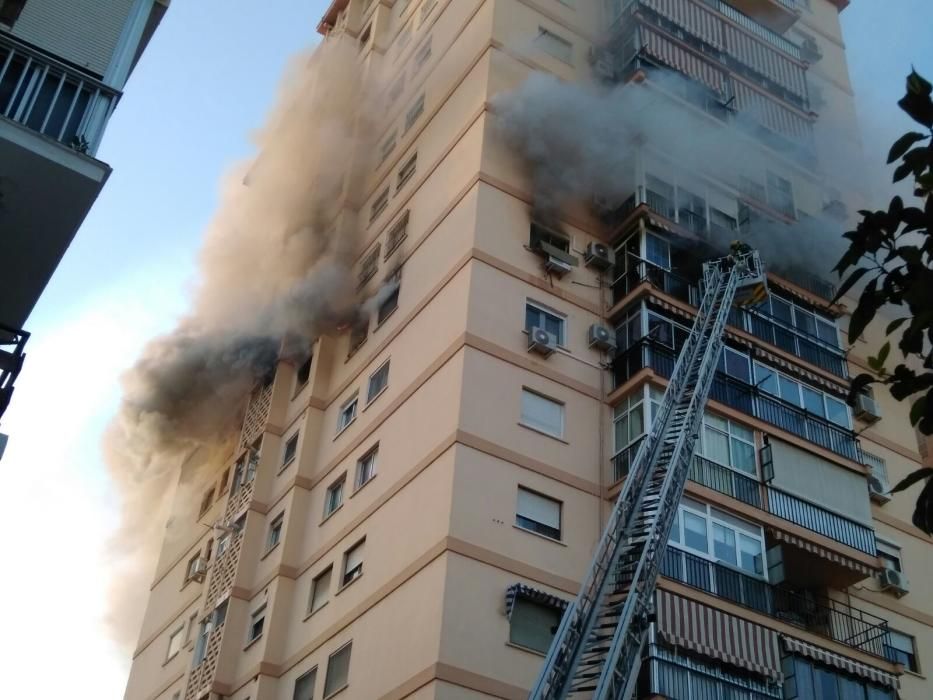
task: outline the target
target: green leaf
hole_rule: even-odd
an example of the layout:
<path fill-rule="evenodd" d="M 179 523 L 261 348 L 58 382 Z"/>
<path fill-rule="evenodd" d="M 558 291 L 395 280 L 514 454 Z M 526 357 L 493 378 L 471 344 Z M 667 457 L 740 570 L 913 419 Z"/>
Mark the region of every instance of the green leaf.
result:
<path fill-rule="evenodd" d="M 925 467 L 911 473 L 891 489 L 890 493 L 893 494 L 905 490 L 919 481 L 933 476 L 933 468 Z"/>
<path fill-rule="evenodd" d="M 930 96 L 933 92 L 933 85 L 919 74 L 912 68 L 911 73 L 907 76 L 906 87 L 908 93 L 923 96 Z"/>
<path fill-rule="evenodd" d="M 855 284 L 870 270 L 867 268 L 859 268 L 854 271 L 842 284 L 839 288 L 833 300 L 833 303 L 838 302 L 854 284 Z"/>
<path fill-rule="evenodd" d="M 891 348 L 891 344 L 888 340 L 882 347 L 878 354 L 877 358 L 880 366 L 882 369 L 885 362 L 889 355 Z"/>
<path fill-rule="evenodd" d="M 904 155 L 912 145 L 930 137 L 918 132 L 908 132 L 899 138 L 892 146 L 889 152 L 887 163 L 890 164 Z"/>
<path fill-rule="evenodd" d="M 862 334 L 864 330 L 872 321 L 879 307 L 879 302 L 875 297 L 878 285 L 879 277 L 874 277 L 866 286 L 861 295 L 857 306 L 851 317 L 849 327 L 848 334 L 849 342 L 854 343 Z"/>
<path fill-rule="evenodd" d="M 896 168 L 892 180 L 894 183 L 899 182 L 904 179 L 914 171 L 911 165 L 905 162 Z"/>
<path fill-rule="evenodd" d="M 887 327 L 885 333 L 886 336 L 890 335 L 900 327 L 904 323 L 910 319 L 908 317 L 904 317 L 891 322 Z"/>
<path fill-rule="evenodd" d="M 933 534 L 933 480 L 928 480 L 921 493 L 917 499 L 912 517 L 913 524 L 928 535 Z"/>

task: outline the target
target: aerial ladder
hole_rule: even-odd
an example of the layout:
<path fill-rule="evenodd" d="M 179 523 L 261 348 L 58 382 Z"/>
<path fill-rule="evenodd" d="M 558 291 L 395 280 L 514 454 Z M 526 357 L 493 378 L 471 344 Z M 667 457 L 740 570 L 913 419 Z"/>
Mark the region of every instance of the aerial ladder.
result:
<path fill-rule="evenodd" d="M 656 584 L 670 532 L 685 487 L 707 399 L 722 349 L 724 331 L 731 306 L 761 302 L 767 293 L 764 272 L 757 252 L 734 242 L 731 255 L 703 264 L 702 299 L 693 327 L 679 355 L 657 415 L 636 454 L 622 490 L 611 513 L 578 596 L 566 610 L 529 699 L 534 700 L 562 700 L 566 698 L 591 698 L 595 700 L 629 700 L 634 692 L 653 615 Z"/>

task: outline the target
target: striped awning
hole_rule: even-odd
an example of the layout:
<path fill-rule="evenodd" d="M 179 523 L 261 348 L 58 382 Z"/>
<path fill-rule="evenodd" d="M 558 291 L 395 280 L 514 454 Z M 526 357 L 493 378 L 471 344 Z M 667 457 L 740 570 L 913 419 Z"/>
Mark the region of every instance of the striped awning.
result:
<path fill-rule="evenodd" d="M 561 610 L 566 609 L 569 604 L 567 600 L 538 589 L 532 587 L 522 583 L 516 583 L 506 588 L 505 601 L 505 608 L 506 616 L 509 620 L 515 605 L 516 598 L 520 597 L 540 604 L 549 606 Z"/>
<path fill-rule="evenodd" d="M 673 646 L 682 647 L 695 652 L 776 680 L 782 677 L 777 633 L 762 626 L 660 589 L 657 594 L 657 629 L 663 640 Z"/>
<path fill-rule="evenodd" d="M 810 553 L 856 572 L 865 576 L 872 576 L 877 569 L 864 563 L 841 554 L 792 534 L 776 529 L 771 529 L 771 534 L 775 539 Z"/>
<path fill-rule="evenodd" d="M 839 655 L 818 647 L 790 637 L 782 635 L 782 640 L 787 651 L 839 669 L 883 685 L 899 689 L 899 681 L 897 676 L 882 670 Z"/>

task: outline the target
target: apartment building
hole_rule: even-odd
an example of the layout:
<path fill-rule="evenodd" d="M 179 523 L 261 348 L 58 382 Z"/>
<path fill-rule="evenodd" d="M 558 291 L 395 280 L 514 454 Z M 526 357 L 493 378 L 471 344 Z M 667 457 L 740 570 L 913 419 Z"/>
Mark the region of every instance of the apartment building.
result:
<path fill-rule="evenodd" d="M 27 318 L 110 173 L 110 166 L 94 158 L 108 122 L 129 76 L 167 8 L 169 0 L 0 0 L 0 263 L 0 418 L 10 401 L 16 378 L 22 367 L 29 333 L 24 329 Z"/>
<path fill-rule="evenodd" d="M 365 230 L 357 281 L 369 293 L 396 283 L 365 325 L 319 339 L 305 364 L 280 363 L 274 376 L 251 394 L 238 443 L 190 512 L 180 499 L 153 583 L 126 693 L 127 700 L 527 697 L 563 611 L 576 594 L 614 498 L 648 427 L 696 311 L 700 262 L 724 254 L 724 242 L 769 227 L 788 232 L 844 225 L 862 195 L 828 176 L 823 166 L 856 123 L 839 20 L 845 0 L 609 0 L 334 0 L 318 28 L 324 35 L 349 35 L 359 42 L 359 61 L 384 76 L 384 113 L 373 167 L 337 222 Z M 832 303 L 833 285 L 790 261 L 767 256 L 770 296 L 761 304 L 733 312 L 691 473 L 658 583 L 657 612 L 639 685 L 640 698 L 924 699 L 932 693 L 923 673 L 933 640 L 930 540 L 910 524 L 910 498 L 887 499 L 886 488 L 922 462 L 905 406 L 880 393 L 851 408 L 844 401 L 849 376 L 867 367 L 871 343 L 845 347 L 846 306 Z M 533 218 L 534 187 L 520 158 L 502 143 L 493 97 L 518 86 L 535 70 L 573 82 L 599 76 L 644 91 L 698 129 L 719 129 L 741 142 L 750 166 L 731 181 L 702 164 L 686 169 L 664 142 L 640 142 L 619 177 L 627 194 L 618 201 L 561 212 L 558 221 Z"/>

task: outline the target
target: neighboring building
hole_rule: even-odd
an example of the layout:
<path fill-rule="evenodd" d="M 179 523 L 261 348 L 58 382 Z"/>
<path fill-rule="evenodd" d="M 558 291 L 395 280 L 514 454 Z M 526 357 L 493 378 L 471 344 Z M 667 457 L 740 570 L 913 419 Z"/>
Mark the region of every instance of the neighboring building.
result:
<path fill-rule="evenodd" d="M 339 693 L 348 698 L 524 698 L 533 682 L 564 606 L 573 596 L 692 319 L 700 260 L 724 253 L 709 240 L 741 236 L 754 227 L 837 217 L 840 230 L 860 197 L 819 169 L 830 144 L 856 129 L 838 14 L 845 0 L 633 0 L 602 3 L 584 0 L 335 0 L 320 26 L 360 40 L 360 59 L 388 72 L 379 164 L 355 198 L 367 244 L 360 257 L 360 284 L 373 293 L 393 274 L 401 284 L 365 328 L 319 341 L 306 365 L 280 364 L 273 380 L 253 392 L 236 452 L 201 496 L 199 514 L 180 501 L 155 576 L 126 694 L 128 700 L 319 700 Z M 923 672 L 933 641 L 932 542 L 910 524 L 911 498 L 886 499 L 883 490 L 921 463 L 906 407 L 880 392 L 853 412 L 844 402 L 849 374 L 864 367 L 870 346 L 843 347 L 846 307 L 831 304 L 832 287 L 766 258 L 773 271 L 767 305 L 735 313 L 706 415 L 698 454 L 659 581 L 658 614 L 638 697 L 711 698 L 894 699 L 933 696 Z M 591 54 L 611 80 L 637 80 L 692 119 L 745 124 L 748 151 L 769 164 L 738 182 L 718 181 L 665 158 L 664 143 L 644 143 L 622 179 L 633 196 L 604 222 L 581 210 L 544 229 L 530 220 L 531 186 L 496 132 L 490 99 L 539 69 L 572 81 L 589 75 Z M 695 80 L 679 95 L 667 94 L 660 67 L 673 67 Z M 617 12 L 609 54 L 589 51 L 614 20 Z M 603 349 L 607 334 L 618 346 L 614 361 Z"/>
<path fill-rule="evenodd" d="M 14 381 L 23 364 L 24 347 L 29 334 L 24 330 L 27 318 L 112 170 L 94 157 L 107 124 L 131 72 L 166 10 L 169 0 L 0 0 L 0 418 L 11 399 Z"/>

